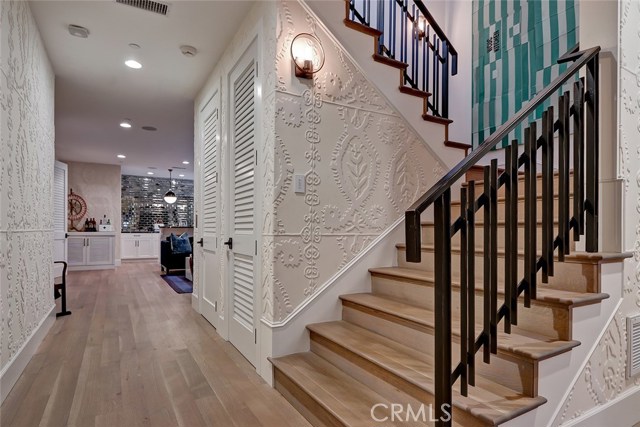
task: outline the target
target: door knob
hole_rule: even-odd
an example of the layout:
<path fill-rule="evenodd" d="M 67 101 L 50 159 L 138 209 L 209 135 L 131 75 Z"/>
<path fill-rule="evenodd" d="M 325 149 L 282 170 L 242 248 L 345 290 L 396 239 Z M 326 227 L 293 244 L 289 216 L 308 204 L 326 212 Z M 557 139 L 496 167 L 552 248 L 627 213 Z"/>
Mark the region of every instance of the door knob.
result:
<path fill-rule="evenodd" d="M 196 243 L 200 245 L 201 246 L 203 246 L 203 238 L 202 238 L 200 239 L 196 242 Z"/>
<path fill-rule="evenodd" d="M 224 245 L 228 245 L 228 246 L 230 250 L 233 248 L 233 244 L 231 236 L 228 240 L 229 241 L 224 242 Z"/>

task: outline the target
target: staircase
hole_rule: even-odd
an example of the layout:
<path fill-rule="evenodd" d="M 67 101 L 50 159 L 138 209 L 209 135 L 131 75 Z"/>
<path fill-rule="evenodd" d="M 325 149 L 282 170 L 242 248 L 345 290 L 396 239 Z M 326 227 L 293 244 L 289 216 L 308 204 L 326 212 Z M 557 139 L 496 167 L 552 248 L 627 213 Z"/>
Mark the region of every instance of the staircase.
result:
<path fill-rule="evenodd" d="M 620 263 L 627 255 L 598 253 L 598 81 L 598 47 L 580 51 L 577 47 L 558 60 L 572 64 L 556 80 L 442 178 L 406 212 L 406 242 L 398 242 L 389 266 L 370 268 L 371 292 L 341 295 L 342 320 L 307 325 L 311 350 L 272 359 L 275 387 L 315 426 L 426 426 L 493 426 L 508 423 L 548 402 L 538 394 L 541 362 L 572 352 L 581 343 L 573 339 L 575 309 L 598 305 L 610 296 L 601 292 L 601 268 L 604 263 Z M 407 87 L 407 63 L 392 56 L 392 49 L 380 47 L 383 32 L 354 20 L 353 0 L 347 2 L 345 25 L 375 37 L 373 59 L 401 70 L 400 91 L 424 99 L 423 119 L 452 123 L 427 101 L 432 94 L 424 87 Z M 495 159 L 486 167 L 478 163 L 518 125 L 528 122 L 520 151 L 516 139 L 504 151 L 504 167 L 499 169 Z M 568 85 L 572 87 L 557 98 L 557 108 L 548 107 L 538 121 L 530 121 L 531 114 Z M 433 220 L 420 219 L 420 214 L 433 206 Z M 459 199 L 451 200 L 452 189 L 461 187 Z M 467 154 L 468 145 L 449 142 Z M 417 25 L 420 15 L 414 7 L 411 18 Z M 586 69 L 586 78 L 574 78 L 581 69 Z M 366 8 L 358 18 L 369 23 Z M 424 3 L 415 0 L 424 17 Z M 397 1 L 406 9 L 408 0 Z"/>
<path fill-rule="evenodd" d="M 406 419 L 414 420 L 413 414 L 406 414 L 409 406 L 417 413 L 421 403 L 434 405 L 434 222 L 422 221 L 422 261 L 418 264 L 406 262 L 406 244 L 397 243 L 395 267 L 370 268 L 371 292 L 341 296 L 342 320 L 308 325 L 311 342 L 311 351 L 273 359 L 276 388 L 315 426 L 431 425 L 428 408 L 425 422 L 405 423 Z M 538 288 L 537 298 L 525 309 L 523 298 L 519 300 L 518 323 L 509 334 L 498 331 L 497 354 L 492 356 L 490 364 L 482 363 L 481 355 L 477 355 L 475 385 L 469 388 L 467 397 L 463 396 L 457 385 L 453 391 L 453 425 L 470 426 L 499 425 L 545 403 L 546 399 L 538 394 L 538 363 L 571 350 L 581 344 L 572 339 L 572 313 L 574 308 L 599 303 L 609 296 L 600 292 L 600 267 L 602 263 L 623 261 L 621 254 L 609 254 L 576 252 L 555 264 L 555 274 L 547 284 Z M 459 269 L 452 270 L 452 352 L 457 355 L 460 345 L 460 327 L 459 308 L 460 294 Z M 482 277 L 484 219 L 479 215 L 476 233 L 476 277 Z M 476 291 L 476 333 L 481 333 L 483 314 L 483 291 L 479 281 Z M 498 272 L 504 272 L 504 238 L 498 238 Z M 452 240 L 452 265 L 458 266 L 459 242 Z M 401 404 L 402 410 L 394 424 L 391 420 L 391 404 Z M 518 270 L 523 273 L 524 242 L 520 239 Z M 504 302 L 503 276 L 498 276 L 498 302 Z M 504 216 L 500 214 L 499 236 L 505 232 Z M 453 217 L 460 208 L 460 202 L 452 202 Z M 525 199 L 520 197 L 518 212 L 524 212 Z M 372 408 L 377 419 L 389 418 L 385 424 L 372 419 Z M 497 199 L 503 209 L 506 199 L 503 194 Z M 524 224 L 521 216 L 518 227 L 522 236 Z M 542 198 L 538 198 L 537 209 L 542 211 Z M 542 228 L 540 223 L 536 229 L 541 235 Z"/>

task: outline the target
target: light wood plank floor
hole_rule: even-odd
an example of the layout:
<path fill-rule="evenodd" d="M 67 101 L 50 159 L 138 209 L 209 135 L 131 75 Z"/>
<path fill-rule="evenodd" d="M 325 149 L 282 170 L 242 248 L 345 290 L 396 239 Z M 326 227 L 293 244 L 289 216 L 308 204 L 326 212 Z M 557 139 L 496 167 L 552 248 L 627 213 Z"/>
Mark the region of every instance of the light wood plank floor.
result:
<path fill-rule="evenodd" d="M 68 307 L 74 314 L 56 320 L 55 324 L 0 409 L 0 426 L 5 427 L 125 427 L 148 426 L 152 427 L 247 426 L 309 426 L 302 416 L 276 391 L 267 385 L 234 347 L 220 338 L 211 325 L 190 307 L 190 294 L 177 294 L 159 277 L 159 265 L 150 263 L 130 263 L 109 271 L 71 272 L 68 278 Z"/>

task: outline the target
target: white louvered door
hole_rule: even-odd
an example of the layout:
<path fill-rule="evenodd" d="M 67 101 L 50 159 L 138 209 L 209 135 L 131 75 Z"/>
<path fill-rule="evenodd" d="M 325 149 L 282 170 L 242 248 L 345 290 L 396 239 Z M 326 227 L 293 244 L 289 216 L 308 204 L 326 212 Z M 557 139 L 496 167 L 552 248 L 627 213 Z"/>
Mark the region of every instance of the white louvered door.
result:
<path fill-rule="evenodd" d="M 219 93 L 217 89 L 214 94 L 205 105 L 200 114 L 201 121 L 200 125 L 202 154 L 201 173 L 201 199 L 202 237 L 201 272 L 202 299 L 200 307 L 201 314 L 217 329 L 221 321 L 218 304 L 222 301 L 220 293 L 220 280 L 219 233 L 219 166 L 220 128 Z"/>
<path fill-rule="evenodd" d="M 257 70 L 255 58 L 255 49 L 249 49 L 237 64 L 230 76 L 230 159 L 229 179 L 231 184 L 230 199 L 230 219 L 228 235 L 232 240 L 233 247 L 229 252 L 230 297 L 229 340 L 255 367 L 257 358 L 256 351 L 255 276 L 257 245 L 254 215 L 255 196 L 256 134 L 256 78 Z"/>
<path fill-rule="evenodd" d="M 53 261 L 67 261 L 67 239 L 68 195 L 68 169 L 67 164 L 61 162 L 55 161 L 54 170 L 54 187 L 53 191 L 54 211 L 53 217 L 54 235 L 54 252 Z"/>

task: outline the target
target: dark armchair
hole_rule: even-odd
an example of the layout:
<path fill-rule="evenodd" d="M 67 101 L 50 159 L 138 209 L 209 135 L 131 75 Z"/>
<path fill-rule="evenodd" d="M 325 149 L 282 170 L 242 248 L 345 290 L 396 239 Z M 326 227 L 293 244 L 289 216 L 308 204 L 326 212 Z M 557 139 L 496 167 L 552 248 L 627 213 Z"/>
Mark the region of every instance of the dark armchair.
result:
<path fill-rule="evenodd" d="M 166 274 L 169 274 L 170 270 L 185 270 L 185 259 L 191 255 L 191 252 L 173 253 L 170 241 L 168 237 L 166 240 L 161 241 L 160 263 Z M 190 244 L 193 248 L 193 237 L 189 237 Z"/>

